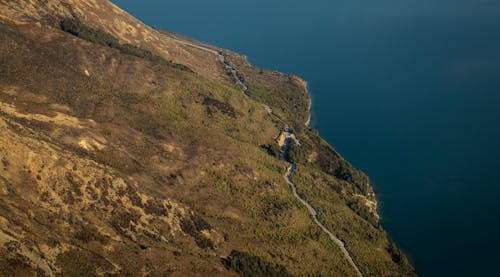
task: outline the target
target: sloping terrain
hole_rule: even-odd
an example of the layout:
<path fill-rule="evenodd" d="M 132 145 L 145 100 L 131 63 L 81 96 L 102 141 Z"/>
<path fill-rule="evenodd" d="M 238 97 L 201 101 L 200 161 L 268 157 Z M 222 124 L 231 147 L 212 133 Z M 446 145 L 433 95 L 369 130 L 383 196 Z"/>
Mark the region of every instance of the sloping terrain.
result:
<path fill-rule="evenodd" d="M 368 276 L 398 276 L 415 274 L 407 260 L 389 240 L 379 224 L 374 193 L 366 176 L 353 168 L 313 130 L 305 126 L 309 103 L 304 81 L 297 77 L 254 68 L 236 53 L 204 45 L 149 28 L 107 1 L 76 1 L 70 0 L 22 1 L 0 0 L 0 227 L 0 276 L 234 276 L 283 276 L 292 275 L 353 276 L 357 274 L 342 251 L 312 219 L 307 209 L 295 198 L 289 185 L 283 177 L 289 169 L 280 152 L 285 140 L 282 120 L 286 121 L 299 143 L 291 144 L 286 154 L 297 167 L 290 179 L 297 187 L 298 194 L 314 207 L 322 224 L 343 242 L 362 274 Z M 241 92 L 246 86 L 249 98 Z"/>

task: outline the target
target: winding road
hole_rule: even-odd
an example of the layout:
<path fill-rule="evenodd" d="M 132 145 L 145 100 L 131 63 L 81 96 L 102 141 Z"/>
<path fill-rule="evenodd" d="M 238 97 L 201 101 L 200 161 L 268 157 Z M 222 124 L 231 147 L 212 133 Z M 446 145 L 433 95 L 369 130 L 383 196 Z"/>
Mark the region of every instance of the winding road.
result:
<path fill-rule="evenodd" d="M 296 166 L 291 160 L 288 155 L 291 143 L 293 141 L 300 146 L 300 141 L 295 136 L 291 130 L 289 124 L 287 123 L 274 113 L 271 107 L 266 104 L 262 104 L 266 110 L 274 119 L 283 124 L 283 132 L 285 136 L 285 140 L 284 144 L 281 148 L 281 157 L 285 162 L 287 166 L 287 170 L 284 176 L 285 181 L 289 184 L 292 189 L 294 197 L 300 201 L 307 209 L 315 224 L 320 227 L 323 232 L 327 234 L 332 241 L 334 243 L 339 247 L 342 253 L 349 263 L 353 268 L 358 276 L 362 277 L 363 276 L 350 254 L 346 248 L 344 243 L 319 221 L 317 212 L 311 204 L 304 199 L 298 194 L 296 185 L 289 179 L 294 173 Z M 231 75 L 236 83 L 242 88 L 242 92 L 245 97 L 249 99 L 248 87 L 238 73 L 237 69 L 230 64 L 221 50 L 216 50 L 212 48 L 199 45 L 186 41 L 181 40 L 171 35 L 167 35 L 168 38 L 184 45 L 196 48 L 213 54 L 217 56 L 218 60 L 222 63 L 225 68 Z M 308 126 L 310 121 L 310 116 L 305 124 Z"/>
<path fill-rule="evenodd" d="M 291 186 L 294 197 L 300 201 L 307 209 L 314 222 L 318 225 L 340 249 L 344 256 L 356 272 L 357 275 L 361 277 L 363 276 L 361 272 L 354 261 L 352 257 L 346 248 L 344 243 L 321 223 L 318 218 L 318 213 L 311 204 L 304 199 L 298 194 L 296 186 L 290 179 L 295 170 L 295 164 L 290 159 L 288 155 L 289 148 L 292 141 L 295 141 L 296 144 L 300 145 L 294 134 L 290 130 L 288 124 L 275 115 L 269 107 L 268 111 L 274 118 L 284 124 L 285 142 L 281 150 L 281 158 L 286 162 L 287 166 L 287 170 L 284 176 L 285 181 Z"/>

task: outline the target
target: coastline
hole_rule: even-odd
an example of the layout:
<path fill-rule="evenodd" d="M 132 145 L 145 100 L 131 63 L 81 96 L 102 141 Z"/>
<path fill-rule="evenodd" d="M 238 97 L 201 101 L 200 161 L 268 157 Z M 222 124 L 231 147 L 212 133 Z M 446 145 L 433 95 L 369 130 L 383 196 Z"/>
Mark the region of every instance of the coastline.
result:
<path fill-rule="evenodd" d="M 161 34 L 165 37 L 188 48 L 193 48 L 213 54 L 219 62 L 223 62 L 223 65 L 226 70 L 228 69 L 228 64 L 224 64 L 224 53 L 230 54 L 228 57 L 238 59 L 240 56 L 244 61 L 234 67 L 246 67 L 257 70 L 257 68 L 250 64 L 246 57 L 233 51 L 229 50 L 193 39 L 190 39 L 182 35 L 166 31 L 161 31 Z M 271 71 L 275 74 L 282 76 L 286 75 L 290 77 L 296 82 L 293 82 L 301 87 L 306 95 L 308 103 L 306 112 L 308 114 L 303 116 L 301 120 L 306 120 L 295 124 L 304 124 L 309 129 L 312 119 L 312 96 L 309 91 L 308 86 L 308 82 L 296 75 L 292 74 L 286 74 L 275 71 Z M 378 216 L 380 210 L 377 195 L 373 193 L 372 195 L 357 195 L 362 199 L 366 206 L 370 207 L 373 212 L 374 209 L 376 215 Z M 230 76 L 237 79 L 241 78 L 237 75 L 235 70 L 231 72 Z M 366 184 L 370 187 L 372 192 L 374 191 L 374 187 L 371 183 Z M 244 91 L 249 89 L 240 81 Z M 250 97 L 244 93 L 247 98 Z M 367 199 L 367 196 L 373 199 Z M 325 140 L 329 144 L 331 144 Z"/>
<path fill-rule="evenodd" d="M 415 257 L 409 253 L 407 249 L 396 242 L 390 232 L 384 227 L 383 216 L 383 202 L 381 199 L 381 194 L 378 190 L 376 185 L 371 182 L 371 180 L 366 184 L 371 188 L 370 197 L 372 199 L 368 199 L 365 195 L 356 195 L 364 200 L 366 206 L 369 207 L 372 213 L 377 219 L 377 220 L 384 230 L 390 243 L 405 257 L 409 260 L 408 261 L 415 270 L 415 274 L 417 272 L 416 269 Z M 311 121 L 312 117 L 312 96 L 308 89 L 308 84 L 305 80 L 300 77 L 298 78 L 302 83 L 304 90 L 307 95 L 309 99 L 308 113 L 308 117 L 305 123 L 306 128 L 310 128 Z M 330 142 L 325 139 L 328 144 L 332 145 Z M 366 174 L 363 170 L 362 173 Z M 291 182 L 288 179 L 287 182 Z"/>
<path fill-rule="evenodd" d="M 308 112 L 308 118 L 305 123 L 305 126 L 309 128 L 310 128 L 310 125 L 312 117 L 312 99 L 311 94 L 310 94 L 308 89 L 307 82 L 305 84 L 305 91 L 309 98 L 309 102 L 308 109 L 307 114 Z"/>

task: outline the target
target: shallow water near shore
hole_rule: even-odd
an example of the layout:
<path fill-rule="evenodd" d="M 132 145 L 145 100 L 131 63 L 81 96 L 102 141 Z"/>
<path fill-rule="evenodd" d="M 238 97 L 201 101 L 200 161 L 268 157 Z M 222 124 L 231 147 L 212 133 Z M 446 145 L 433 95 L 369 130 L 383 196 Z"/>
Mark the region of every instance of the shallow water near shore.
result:
<path fill-rule="evenodd" d="M 145 1 L 113 0 L 120 6 L 149 25 L 178 33 L 247 55 L 255 66 L 296 74 L 307 80 L 313 100 L 313 127 L 318 128 L 322 136 L 352 163 L 370 176 L 377 190 L 384 227 L 401 248 L 413 259 L 420 276 L 471 276 L 496 275 L 495 267 L 500 260 L 500 219 L 500 206 L 496 205 L 500 186 L 500 2 L 487 0 L 399 1 L 394 0 L 370 1 L 284 0 L 270 1 L 258 0 L 247 2 L 223 0 Z"/>

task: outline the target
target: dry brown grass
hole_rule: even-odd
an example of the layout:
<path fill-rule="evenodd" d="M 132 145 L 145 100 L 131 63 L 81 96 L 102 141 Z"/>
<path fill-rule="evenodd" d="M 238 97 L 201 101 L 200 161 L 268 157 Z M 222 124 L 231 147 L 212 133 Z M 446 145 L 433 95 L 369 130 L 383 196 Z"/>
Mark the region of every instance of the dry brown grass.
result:
<path fill-rule="evenodd" d="M 21 5 L 5 0 L 0 6 L 0 65 L 0 212 L 0 237 L 22 244 L 15 256 L 6 256 L 0 251 L 0 267 L 28 273 L 41 270 L 47 274 L 105 273 L 111 275 L 169 274 L 179 276 L 234 275 L 220 261 L 234 250 L 284 268 L 294 275 L 352 275 L 352 270 L 338 249 L 311 221 L 307 212 L 295 199 L 283 179 L 284 163 L 262 146 L 276 149 L 281 126 L 272 120 L 259 101 L 273 100 L 277 112 L 292 123 L 303 146 L 292 153 L 299 167 L 299 173 L 294 178 L 303 194 L 315 204 L 325 222 L 345 239 L 361 267 L 372 272 L 398 274 L 411 267 L 392 262 L 389 250 L 382 248 L 380 255 L 370 256 L 371 252 L 389 244 L 384 232 L 347 206 L 348 201 L 360 196 L 373 200 L 365 175 L 355 170 L 313 132 L 302 127 L 306 117 L 307 96 L 302 82 L 294 77 L 272 72 L 260 72 L 246 64 L 233 60 L 249 84 L 250 89 L 260 90 L 254 100 L 245 99 L 224 72 L 216 58 L 170 40 L 161 34 L 141 24 L 106 1 L 61 1 L 51 0 L 42 7 L 39 1 L 25 1 Z M 193 68 L 198 74 L 193 74 L 82 40 L 60 31 L 47 15 L 70 16 L 73 11 L 90 25 L 110 33 L 125 43 L 131 43 Z"/>

